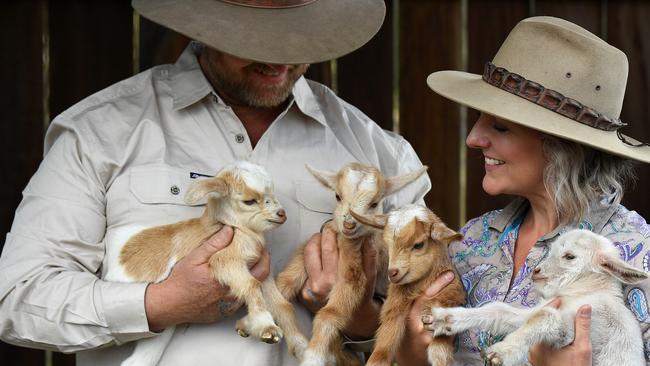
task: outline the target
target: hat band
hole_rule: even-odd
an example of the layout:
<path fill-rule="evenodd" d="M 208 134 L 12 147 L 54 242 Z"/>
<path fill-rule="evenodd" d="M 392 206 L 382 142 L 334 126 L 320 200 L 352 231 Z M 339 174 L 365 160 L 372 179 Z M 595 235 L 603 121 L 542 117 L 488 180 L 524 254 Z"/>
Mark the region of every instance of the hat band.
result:
<path fill-rule="evenodd" d="M 569 98 L 554 90 L 546 88 L 540 84 L 526 79 L 518 74 L 510 72 L 506 69 L 487 62 L 484 69 L 483 80 L 492 85 L 513 94 L 517 95 L 545 108 L 556 112 L 568 118 L 589 126 L 602 130 L 609 131 L 614 131 L 622 127 L 628 125 L 617 118 L 615 119 L 605 115 L 573 99 Z"/>
<path fill-rule="evenodd" d="M 318 0 L 218 0 L 220 1 L 234 5 L 241 6 L 257 8 L 276 9 L 280 9 L 298 7 L 310 4 Z"/>

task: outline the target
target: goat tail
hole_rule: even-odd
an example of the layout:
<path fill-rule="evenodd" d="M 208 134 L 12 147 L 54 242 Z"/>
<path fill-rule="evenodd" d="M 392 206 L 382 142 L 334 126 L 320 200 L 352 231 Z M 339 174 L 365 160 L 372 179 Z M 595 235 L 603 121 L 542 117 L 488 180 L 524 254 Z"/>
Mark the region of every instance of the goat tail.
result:
<path fill-rule="evenodd" d="M 121 363 L 121 366 L 154 366 L 158 364 L 174 333 L 175 327 L 169 327 L 159 334 L 153 337 L 139 340 L 137 342 L 134 350 L 130 357 L 129 357 Z"/>
<path fill-rule="evenodd" d="M 427 354 L 428 360 L 430 365 L 435 366 L 450 366 L 453 361 L 453 336 L 439 336 L 434 338 L 427 348 Z"/>

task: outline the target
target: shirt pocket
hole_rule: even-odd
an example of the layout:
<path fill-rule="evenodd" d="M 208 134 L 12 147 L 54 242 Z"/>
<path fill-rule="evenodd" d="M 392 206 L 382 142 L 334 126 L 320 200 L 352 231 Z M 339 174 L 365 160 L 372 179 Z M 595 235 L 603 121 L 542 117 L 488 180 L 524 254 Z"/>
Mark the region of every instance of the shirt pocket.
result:
<path fill-rule="evenodd" d="M 192 183 L 198 180 L 190 178 L 190 170 L 166 165 L 149 165 L 133 168 L 130 173 L 129 191 L 132 196 L 129 215 L 130 221 L 144 223 L 170 223 L 193 217 L 200 216 L 201 210 L 196 206 L 203 206 L 205 202 L 189 205 L 184 200 L 184 196 Z"/>
<path fill-rule="evenodd" d="M 299 206 L 300 230 L 300 237 L 306 240 L 313 234 L 319 232 L 321 227 L 327 220 L 331 219 L 336 205 L 335 194 L 334 192 L 322 186 L 321 184 L 309 181 L 295 181 L 296 197 Z"/>

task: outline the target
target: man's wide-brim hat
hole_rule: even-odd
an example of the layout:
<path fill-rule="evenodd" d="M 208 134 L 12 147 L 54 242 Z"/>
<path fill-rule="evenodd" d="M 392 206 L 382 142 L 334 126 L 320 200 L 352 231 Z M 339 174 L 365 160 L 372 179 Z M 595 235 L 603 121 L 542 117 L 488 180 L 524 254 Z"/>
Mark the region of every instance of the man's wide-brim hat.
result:
<path fill-rule="evenodd" d="M 483 75 L 479 75 L 457 71 L 440 71 L 429 75 L 427 82 L 431 89 L 447 98 L 480 111 L 556 136 L 594 147 L 607 152 L 645 162 L 650 162 L 650 148 L 622 134 L 620 130 L 626 124 L 619 119 L 623 101 L 628 73 L 628 62 L 625 54 L 586 30 L 568 21 L 551 17 L 532 17 L 519 22 L 508 36 L 491 62 L 486 63 Z"/>
<path fill-rule="evenodd" d="M 320 62 L 336 58 L 351 52 L 362 46 L 376 34 L 383 22 L 386 10 L 384 0 L 133 0 L 132 6 L 142 16 L 213 48 L 238 57 L 261 62 L 279 64 L 296 64 Z"/>

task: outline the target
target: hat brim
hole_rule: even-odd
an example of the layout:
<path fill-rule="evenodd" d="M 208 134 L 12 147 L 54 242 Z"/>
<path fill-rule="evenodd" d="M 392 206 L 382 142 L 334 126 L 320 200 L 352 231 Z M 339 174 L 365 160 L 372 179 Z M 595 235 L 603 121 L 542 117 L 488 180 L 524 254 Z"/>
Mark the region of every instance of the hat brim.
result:
<path fill-rule="evenodd" d="M 351 52 L 362 46 L 376 34 L 382 25 L 386 11 L 384 0 L 358 0 L 342 2 L 341 0 L 319 0 L 307 5 L 282 9 L 265 9 L 234 5 L 216 0 L 133 0 L 132 5 L 138 13 L 152 21 L 174 30 L 190 38 L 201 42 L 210 47 L 241 58 L 267 63 L 282 64 L 293 64 L 314 63 L 334 59 Z"/>
<path fill-rule="evenodd" d="M 432 90 L 444 97 L 477 110 L 548 134 L 567 139 L 610 153 L 648 163 L 650 162 L 650 147 L 646 146 L 634 147 L 623 143 L 614 131 L 604 131 L 577 122 L 531 102 L 523 98 L 493 86 L 482 80 L 482 76 L 465 72 L 448 70 L 433 73 L 427 77 L 427 83 Z"/>

